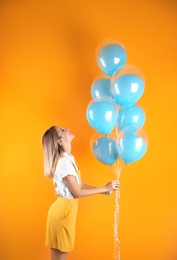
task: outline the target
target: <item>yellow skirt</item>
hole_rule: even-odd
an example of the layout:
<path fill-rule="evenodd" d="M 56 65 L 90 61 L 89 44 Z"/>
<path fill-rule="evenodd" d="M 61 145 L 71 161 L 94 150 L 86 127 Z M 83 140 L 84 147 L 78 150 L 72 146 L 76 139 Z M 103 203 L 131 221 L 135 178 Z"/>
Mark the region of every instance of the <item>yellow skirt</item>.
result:
<path fill-rule="evenodd" d="M 74 199 L 69 199 L 62 197 L 58 196 L 56 200 L 51 206 L 48 212 L 47 220 L 46 235 L 46 240 L 45 244 L 46 246 L 51 248 L 58 249 L 63 252 L 68 252 L 72 251 L 74 247 L 75 235 L 75 231 L 76 221 L 78 206 L 78 199 L 72 198 Z"/>

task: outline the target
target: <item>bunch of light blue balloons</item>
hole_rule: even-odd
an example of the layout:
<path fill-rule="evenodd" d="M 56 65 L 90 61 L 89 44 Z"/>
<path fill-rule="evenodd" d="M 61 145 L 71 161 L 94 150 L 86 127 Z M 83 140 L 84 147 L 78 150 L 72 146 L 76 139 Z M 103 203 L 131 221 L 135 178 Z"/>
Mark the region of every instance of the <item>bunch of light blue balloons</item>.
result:
<path fill-rule="evenodd" d="M 107 39 L 99 44 L 96 51 L 96 57 L 97 63 L 103 74 L 94 80 L 91 86 L 91 100 L 87 107 L 86 114 L 87 120 L 91 126 L 99 134 L 93 141 L 91 145 L 91 149 L 94 156 L 101 162 L 107 165 L 111 165 L 115 163 L 117 159 L 121 159 L 127 164 L 132 163 L 142 158 L 145 154 L 147 150 L 148 140 L 147 135 L 142 128 L 145 122 L 145 113 L 141 107 L 136 104 L 136 103 L 142 96 L 144 92 L 145 82 L 144 76 L 141 70 L 137 66 L 126 64 L 127 60 L 127 54 L 125 48 L 121 42 L 115 39 Z M 111 137 L 113 132 L 116 132 L 115 136 Z"/>

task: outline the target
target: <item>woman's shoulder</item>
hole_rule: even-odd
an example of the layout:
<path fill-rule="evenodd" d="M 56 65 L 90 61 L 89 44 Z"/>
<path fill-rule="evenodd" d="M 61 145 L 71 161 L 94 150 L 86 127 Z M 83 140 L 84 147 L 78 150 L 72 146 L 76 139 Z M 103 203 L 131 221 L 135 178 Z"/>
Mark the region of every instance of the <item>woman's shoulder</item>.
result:
<path fill-rule="evenodd" d="M 72 165 L 73 163 L 72 159 L 67 156 L 64 154 L 60 156 L 59 155 L 57 162 L 57 166 Z"/>
<path fill-rule="evenodd" d="M 76 174 L 75 172 L 75 168 L 73 163 L 69 158 L 64 156 L 60 156 L 58 159 L 55 171 L 55 174 L 53 175 L 63 177 L 64 175 L 69 174 L 75 175 Z"/>

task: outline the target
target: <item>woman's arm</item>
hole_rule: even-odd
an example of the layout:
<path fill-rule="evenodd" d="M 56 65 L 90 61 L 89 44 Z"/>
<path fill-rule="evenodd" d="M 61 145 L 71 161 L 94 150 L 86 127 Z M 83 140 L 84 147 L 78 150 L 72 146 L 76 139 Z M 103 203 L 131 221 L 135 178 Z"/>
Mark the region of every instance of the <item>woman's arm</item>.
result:
<path fill-rule="evenodd" d="M 95 187 L 82 182 L 81 178 L 80 180 L 81 188 L 84 189 L 86 189 L 95 188 Z"/>
<path fill-rule="evenodd" d="M 81 187 L 79 186 L 75 177 L 71 175 L 67 175 L 64 179 L 67 185 L 75 197 L 78 198 L 84 197 L 97 194 L 103 194 L 108 192 L 110 195 L 114 190 L 119 188 L 119 184 L 117 180 L 112 181 L 105 185 L 106 186 L 98 187 L 92 187 L 88 185 L 87 184 L 87 188 L 84 187 L 84 184 L 81 184 Z"/>

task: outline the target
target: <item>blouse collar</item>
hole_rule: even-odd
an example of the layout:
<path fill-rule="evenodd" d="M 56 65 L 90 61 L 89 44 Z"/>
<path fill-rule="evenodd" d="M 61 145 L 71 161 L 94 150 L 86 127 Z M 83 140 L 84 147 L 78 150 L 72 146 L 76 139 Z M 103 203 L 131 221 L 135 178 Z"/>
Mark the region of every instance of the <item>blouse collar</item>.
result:
<path fill-rule="evenodd" d="M 73 159 L 75 157 L 71 154 L 66 153 L 68 152 L 63 152 L 62 155 L 63 156 L 67 157 L 69 159 Z"/>

